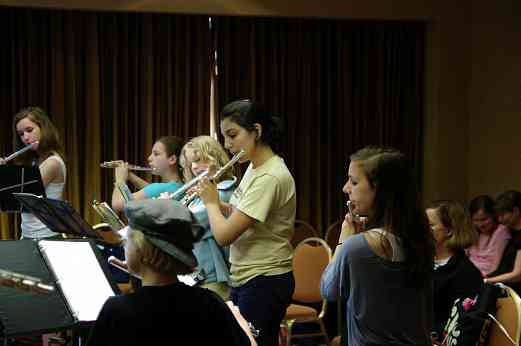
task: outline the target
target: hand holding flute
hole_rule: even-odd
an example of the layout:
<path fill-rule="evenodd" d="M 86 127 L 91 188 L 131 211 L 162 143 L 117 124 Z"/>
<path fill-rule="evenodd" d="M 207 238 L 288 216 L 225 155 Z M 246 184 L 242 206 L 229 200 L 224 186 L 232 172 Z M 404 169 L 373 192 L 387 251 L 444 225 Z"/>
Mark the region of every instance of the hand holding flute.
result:
<path fill-rule="evenodd" d="M 342 228 L 341 233 L 339 239 L 339 244 L 341 244 L 348 236 L 356 234 L 362 232 L 365 228 L 367 221 L 367 217 L 361 216 L 354 212 L 354 207 L 352 201 L 348 200 L 346 204 L 348 210 L 345 216 L 345 218 L 342 224 Z"/>
<path fill-rule="evenodd" d="M 196 189 L 196 193 L 203 201 L 206 206 L 213 203 L 219 204 L 220 200 L 215 181 L 228 169 L 236 163 L 244 156 L 245 152 L 244 150 L 239 150 L 229 162 L 208 178 L 209 177 L 203 177 L 199 182 Z"/>
<path fill-rule="evenodd" d="M 186 183 L 180 188 L 170 195 L 169 198 L 179 200 L 179 197 L 186 193 L 185 197 L 180 201 L 185 205 L 189 205 L 190 203 L 195 197 L 200 196 L 201 186 L 201 182 L 204 180 L 212 182 L 217 181 L 221 176 L 244 156 L 245 152 L 244 150 L 241 150 L 233 156 L 225 165 L 216 170 L 216 166 L 210 166 L 210 168 Z M 216 185 L 215 188 L 215 193 L 217 193 L 217 200 L 218 196 Z"/>
<path fill-rule="evenodd" d="M 129 176 L 129 172 L 128 163 L 124 162 L 123 161 L 120 165 L 116 166 L 114 174 L 114 180 L 118 183 L 126 183 L 128 179 Z"/>
<path fill-rule="evenodd" d="M 0 158 L 0 165 L 6 164 L 8 162 L 12 160 L 29 150 L 33 149 L 37 146 L 39 142 L 37 141 L 34 142 L 29 144 L 10 155 L 4 158 Z"/>

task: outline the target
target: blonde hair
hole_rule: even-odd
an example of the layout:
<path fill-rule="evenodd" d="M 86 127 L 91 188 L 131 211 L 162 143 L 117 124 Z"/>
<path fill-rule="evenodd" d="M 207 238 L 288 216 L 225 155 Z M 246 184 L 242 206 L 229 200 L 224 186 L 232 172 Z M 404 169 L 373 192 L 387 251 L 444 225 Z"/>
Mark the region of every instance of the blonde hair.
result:
<path fill-rule="evenodd" d="M 192 272 L 192 269 L 172 256 L 158 248 L 148 241 L 142 232 L 134 228 L 129 237 L 135 244 L 141 255 L 140 258 L 140 263 L 159 273 L 167 275 L 175 276 L 179 274 L 188 274 Z"/>
<path fill-rule="evenodd" d="M 427 209 L 435 210 L 439 218 L 441 223 L 447 230 L 449 234 L 447 241 L 447 247 L 453 250 L 462 250 L 476 243 L 478 240 L 479 235 L 472 225 L 471 218 L 467 210 L 458 202 L 450 200 L 434 201 Z"/>
<path fill-rule="evenodd" d="M 198 156 L 200 160 L 206 161 L 217 166 L 219 168 L 225 165 L 229 160 L 228 154 L 220 143 L 212 137 L 208 136 L 199 136 L 191 139 L 184 145 L 181 151 L 181 157 L 180 161 L 183 167 L 183 175 L 185 182 L 195 177 L 191 169 L 192 160 L 191 162 L 186 155 L 186 150 L 190 149 L 194 151 L 194 154 Z M 219 180 L 227 180 L 232 179 L 235 174 L 234 168 L 231 168 L 224 173 Z"/>

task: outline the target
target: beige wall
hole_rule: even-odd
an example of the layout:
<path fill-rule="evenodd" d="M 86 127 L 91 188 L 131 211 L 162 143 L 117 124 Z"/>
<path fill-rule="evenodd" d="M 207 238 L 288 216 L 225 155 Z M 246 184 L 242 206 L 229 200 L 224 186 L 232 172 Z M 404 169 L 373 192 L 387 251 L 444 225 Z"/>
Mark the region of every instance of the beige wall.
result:
<path fill-rule="evenodd" d="M 469 154 L 467 159 L 469 171 L 468 192 L 469 197 L 484 193 L 495 195 L 507 189 L 521 189 L 521 0 L 503 0 L 496 2 L 478 0 L 473 2 L 472 15 L 471 75 L 469 97 Z"/>
<path fill-rule="evenodd" d="M 518 62 L 521 49 L 520 31 L 521 0 L 498 0 L 493 2 L 482 0 L 463 0 L 459 1 L 437 0 L 282 0 L 153 0 L 137 1 L 115 0 L 56 0 L 52 1 L 36 0 L 0 0 L 0 4 L 15 4 L 19 6 L 48 6 L 89 9 L 155 11 L 214 14 L 336 17 L 359 19 L 402 19 L 423 20 L 428 22 L 428 39 L 426 64 L 424 196 L 426 200 L 445 198 L 453 198 L 463 201 L 478 193 L 493 193 L 512 187 L 521 189 L 521 152 L 517 143 L 516 130 L 521 129 L 521 104 L 519 95 L 521 76 L 521 68 Z M 508 169 L 499 167 L 508 159 Z"/>
<path fill-rule="evenodd" d="M 467 193 L 466 181 L 468 172 L 466 162 L 467 150 L 468 116 L 467 97 L 468 83 L 470 76 L 470 68 L 468 64 L 470 49 L 469 13 L 468 6 L 457 7 L 447 1 L 437 2 L 436 15 L 430 22 L 426 61 L 426 79 L 424 139 L 424 201 L 439 199 L 453 199 L 465 201 Z M 469 2 L 459 2 L 463 4 Z"/>

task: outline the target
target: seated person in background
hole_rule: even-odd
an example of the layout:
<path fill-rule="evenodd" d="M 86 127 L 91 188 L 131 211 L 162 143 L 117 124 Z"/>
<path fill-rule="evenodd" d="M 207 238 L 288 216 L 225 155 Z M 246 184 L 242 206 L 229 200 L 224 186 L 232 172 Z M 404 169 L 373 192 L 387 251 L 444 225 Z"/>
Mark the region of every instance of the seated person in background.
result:
<path fill-rule="evenodd" d="M 521 293 L 521 192 L 512 190 L 503 193 L 496 198 L 495 209 L 499 222 L 508 228 L 511 234 L 511 238 L 503 253 L 500 263 L 497 269 L 488 275 L 485 281 L 491 283 L 501 282 L 513 288 L 517 293 Z"/>
<path fill-rule="evenodd" d="M 87 345 L 160 345 L 164 344 L 187 345 L 249 345 L 255 342 L 239 324 L 234 316 L 238 312 L 232 310 L 214 293 L 206 289 L 188 286 L 178 281 L 177 274 L 189 274 L 198 263 L 192 253 L 193 244 L 197 238 L 196 233 L 200 232 L 200 227 L 193 223 L 193 218 L 188 209 L 176 201 L 159 199 L 155 200 L 129 201 L 124 209 L 129 222 L 129 228 L 125 242 L 125 252 L 129 271 L 142 279 L 143 287 L 135 292 L 127 295 L 112 297 L 106 301 L 91 332 Z"/>
<path fill-rule="evenodd" d="M 449 317 L 452 306 L 456 298 L 473 298 L 481 288 L 483 283 L 482 276 L 480 272 L 467 257 L 464 250 L 476 242 L 478 237 L 477 233 L 472 227 L 470 218 L 463 206 L 454 201 L 438 201 L 433 203 L 427 208 L 426 212 L 435 242 L 436 252 L 434 266 L 434 325 L 433 332 L 440 336 Z"/>
<path fill-rule="evenodd" d="M 507 227 L 498 223 L 495 213 L 493 199 L 487 195 L 481 195 L 476 197 L 470 202 L 469 211 L 473 225 L 479 235 L 478 242 L 467 249 L 467 254 L 469 258 L 473 263 L 481 272 L 484 277 L 497 269 L 503 254 L 503 252 L 511 237 Z"/>

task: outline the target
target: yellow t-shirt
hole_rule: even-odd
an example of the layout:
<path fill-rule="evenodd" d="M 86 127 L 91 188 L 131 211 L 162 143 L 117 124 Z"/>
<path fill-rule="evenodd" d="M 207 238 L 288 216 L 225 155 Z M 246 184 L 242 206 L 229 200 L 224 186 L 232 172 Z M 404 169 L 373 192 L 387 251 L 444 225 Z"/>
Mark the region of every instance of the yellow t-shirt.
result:
<path fill-rule="evenodd" d="M 296 197 L 294 180 L 282 158 L 276 155 L 254 170 L 250 164 L 241 182 L 230 199 L 230 203 L 243 213 L 256 220 L 253 226 L 247 230 L 237 239 L 233 242 L 230 248 L 231 278 L 231 286 L 240 286 L 258 275 L 277 275 L 286 273 L 292 270 L 292 263 L 293 249 L 289 241 L 293 237 L 296 208 Z"/>

